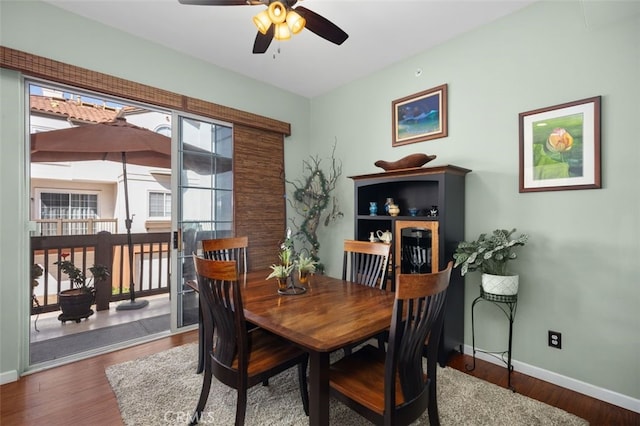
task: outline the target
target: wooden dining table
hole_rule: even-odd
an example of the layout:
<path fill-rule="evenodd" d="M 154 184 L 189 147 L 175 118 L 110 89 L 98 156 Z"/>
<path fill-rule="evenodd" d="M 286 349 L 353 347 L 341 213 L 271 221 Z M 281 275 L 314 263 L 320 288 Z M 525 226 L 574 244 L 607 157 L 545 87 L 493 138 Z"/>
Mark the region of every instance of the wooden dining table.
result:
<path fill-rule="evenodd" d="M 324 275 L 313 275 L 306 285 L 306 293 L 291 295 L 278 295 L 276 280 L 266 280 L 269 270 L 249 272 L 242 289 L 245 318 L 250 322 L 284 338 L 300 347 L 309 353 L 309 396 L 310 406 L 309 425 L 329 425 L 329 377 L 330 353 L 337 350 L 363 341 L 389 328 L 392 314 L 394 299 L 394 293 L 334 278 Z"/>

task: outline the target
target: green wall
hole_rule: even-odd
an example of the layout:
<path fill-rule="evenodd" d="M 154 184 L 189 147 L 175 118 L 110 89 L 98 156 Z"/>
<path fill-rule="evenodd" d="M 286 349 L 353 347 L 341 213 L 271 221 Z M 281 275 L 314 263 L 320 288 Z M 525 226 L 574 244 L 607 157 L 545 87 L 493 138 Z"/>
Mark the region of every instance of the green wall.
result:
<path fill-rule="evenodd" d="M 383 171 L 373 165 L 376 160 L 395 160 L 416 152 L 438 155 L 433 165 L 452 164 L 474 170 L 466 178 L 466 235 L 468 240 L 497 228 L 512 228 L 530 234 L 530 243 L 520 249 L 520 258 L 510 266 L 521 275 L 518 310 L 514 327 L 514 358 L 521 363 L 640 399 L 640 316 L 638 312 L 640 289 L 638 273 L 640 202 L 636 169 L 639 163 L 640 81 L 640 3 L 597 3 L 601 8 L 584 11 L 580 2 L 542 2 L 320 97 L 312 99 L 311 144 L 321 146 L 338 138 L 337 156 L 342 159 L 345 177 Z M 599 95 L 602 95 L 602 189 L 519 194 L 518 189 L 518 113 Z M 445 83 L 449 84 L 449 137 L 392 148 L 391 143 L 391 101 Z M 332 276 L 339 274 L 341 238 L 353 234 L 353 180 L 344 178 L 338 189 L 345 217 L 329 231 L 321 229 L 321 252 Z M 497 309 L 480 305 L 476 311 L 478 343 L 487 350 L 507 349 L 507 320 Z M 479 272 L 466 277 L 466 344 L 471 344 L 470 312 L 473 299 L 479 294 Z M 564 345 L 561 350 L 547 347 L 547 330 L 561 331 Z M 414 75 L 417 68 L 424 70 L 419 78 Z"/>
<path fill-rule="evenodd" d="M 514 336 L 514 356 L 516 361 L 542 373 L 548 372 L 622 395 L 632 405 L 640 398 L 640 317 L 637 313 L 640 289 L 636 266 L 640 257 L 640 202 L 634 170 L 640 159 L 637 137 L 639 131 L 640 21 L 636 2 L 542 2 L 322 96 L 310 100 L 276 89 L 38 2 L 0 2 L 0 44 L 157 87 L 290 122 L 294 133 L 285 142 L 286 173 L 294 180 L 309 152 L 327 158 L 336 139 L 336 156 L 343 161 L 343 177 L 336 191 L 346 217 L 319 231 L 322 259 L 331 275 L 340 275 L 342 240 L 353 236 L 353 183 L 347 176 L 382 171 L 372 164 L 378 159 L 395 160 L 417 151 L 437 155 L 434 165 L 453 164 L 474 170 L 467 177 L 466 210 L 466 234 L 469 239 L 494 228 L 516 227 L 532 238 L 512 267 L 522 276 Z M 24 108 L 19 74 L 4 69 L 0 75 L 0 176 L 1 204 L 0 211 L 0 374 L 24 368 L 24 351 L 28 297 L 27 283 L 28 237 L 26 231 L 28 190 L 24 162 Z M 602 189 L 518 194 L 518 113 L 598 95 L 602 96 Z M 445 83 L 449 85 L 449 137 L 395 148 L 391 147 L 391 101 Z M 506 344 L 505 319 L 487 308 L 477 314 L 486 348 Z M 471 273 L 466 280 L 467 301 L 466 344 L 470 344 L 470 303 L 478 293 L 479 276 Z M 549 328 L 563 333 L 563 350 L 548 349 L 546 340 Z M 57 29 L 42 38 L 31 29 L 48 27 L 54 21 Z M 414 75 L 417 68 L 424 70 L 419 78 Z M 92 43 L 82 43 L 78 34 Z"/>

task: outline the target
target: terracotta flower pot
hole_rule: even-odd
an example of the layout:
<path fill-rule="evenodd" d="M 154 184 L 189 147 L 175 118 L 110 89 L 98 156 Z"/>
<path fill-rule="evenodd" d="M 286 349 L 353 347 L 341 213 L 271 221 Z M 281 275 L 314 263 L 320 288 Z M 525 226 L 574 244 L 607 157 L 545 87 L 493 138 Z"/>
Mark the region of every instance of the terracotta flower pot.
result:
<path fill-rule="evenodd" d="M 311 275 L 309 271 L 299 271 L 299 280 L 300 284 L 305 284 L 308 282 L 309 278 L 310 274 Z"/>
<path fill-rule="evenodd" d="M 278 286 L 278 290 L 284 291 L 285 290 L 288 288 L 288 281 L 289 277 L 276 277 L 276 279 Z"/>

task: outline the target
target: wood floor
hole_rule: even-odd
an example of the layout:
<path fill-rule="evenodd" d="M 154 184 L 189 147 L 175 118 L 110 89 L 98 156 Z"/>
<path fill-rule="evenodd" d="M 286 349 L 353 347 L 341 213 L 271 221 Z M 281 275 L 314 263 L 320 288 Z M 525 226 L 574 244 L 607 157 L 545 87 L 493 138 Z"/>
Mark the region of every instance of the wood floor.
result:
<path fill-rule="evenodd" d="M 7 426 L 49 425 L 53 426 L 81 424 L 85 425 L 108 426 L 121 425 L 117 402 L 103 370 L 108 366 L 168 349 L 175 346 L 197 341 L 197 332 L 193 331 L 163 339 L 26 376 L 17 381 L 0 387 L 0 425 Z M 593 426 L 640 426 L 640 414 L 632 412 L 515 372 L 512 376 L 512 383 L 519 393 L 563 409 L 585 419 Z M 502 367 L 478 360 L 473 375 L 506 388 L 506 370 Z M 449 363 L 451 367 L 464 371 L 470 357 L 463 355 L 454 355 Z"/>

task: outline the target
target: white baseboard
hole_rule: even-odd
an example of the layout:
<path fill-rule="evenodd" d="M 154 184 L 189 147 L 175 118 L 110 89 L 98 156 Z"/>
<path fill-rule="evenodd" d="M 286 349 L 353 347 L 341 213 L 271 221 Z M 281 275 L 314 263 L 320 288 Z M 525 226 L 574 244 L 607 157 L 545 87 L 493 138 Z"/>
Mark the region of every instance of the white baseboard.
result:
<path fill-rule="evenodd" d="M 609 403 L 635 412 L 640 413 L 640 400 L 600 387 L 534 366 L 516 360 L 512 360 L 513 370 L 527 375 L 553 384 Z M 493 356 L 476 350 L 476 358 L 485 361 L 505 367 L 506 371 L 506 365 L 499 359 Z M 464 353 L 471 356 L 473 355 L 473 348 L 469 345 L 464 345 Z"/>
<path fill-rule="evenodd" d="M 14 382 L 18 380 L 18 374 L 16 370 L 13 370 L 9 371 L 0 373 L 0 385 L 3 385 L 7 383 Z"/>

